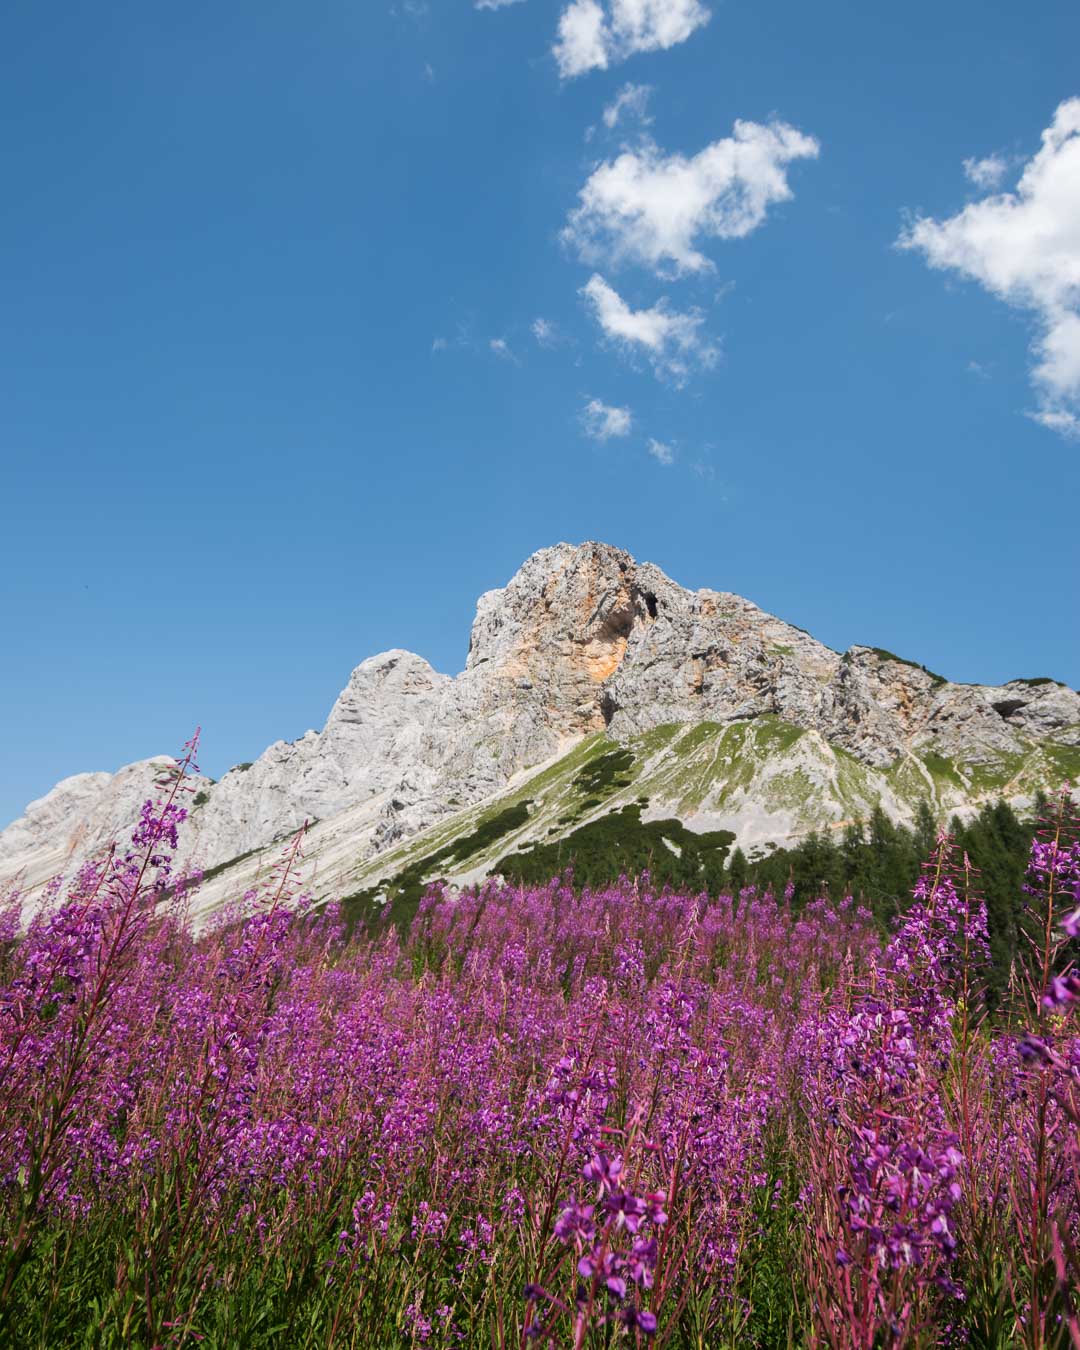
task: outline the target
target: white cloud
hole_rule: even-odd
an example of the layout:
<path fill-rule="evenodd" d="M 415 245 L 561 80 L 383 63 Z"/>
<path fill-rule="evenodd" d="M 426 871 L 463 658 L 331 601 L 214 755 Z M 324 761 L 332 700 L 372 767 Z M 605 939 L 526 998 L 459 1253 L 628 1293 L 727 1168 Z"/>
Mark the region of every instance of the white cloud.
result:
<path fill-rule="evenodd" d="M 538 344 L 543 347 L 551 347 L 556 345 L 559 340 L 558 330 L 555 322 L 538 316 L 531 325 L 531 331 Z"/>
<path fill-rule="evenodd" d="M 573 0 L 560 15 L 557 40 L 553 50 L 562 78 L 573 78 L 594 69 L 603 69 L 638 52 L 667 49 L 686 40 L 710 19 L 712 13 L 698 0 L 607 0 L 604 6 L 597 0 Z"/>
<path fill-rule="evenodd" d="M 649 309 L 633 310 L 599 274 L 594 274 L 580 292 L 588 303 L 605 336 L 627 350 L 644 349 L 658 376 L 671 378 L 678 385 L 686 384 L 692 364 L 707 368 L 715 364 L 719 351 L 700 332 L 705 318 L 698 309 L 684 313 L 670 309 L 665 298 Z"/>
<path fill-rule="evenodd" d="M 1070 438 L 1080 439 L 1080 417 L 1070 412 L 1059 410 L 1054 411 L 1044 410 L 1031 413 L 1033 420 L 1050 429 Z"/>
<path fill-rule="evenodd" d="M 1080 307 L 1069 310 L 1063 308 L 1048 316 L 1045 331 L 1034 348 L 1039 359 L 1032 372 L 1049 405 L 1049 411 L 1056 413 L 1071 412 L 1071 406 L 1080 410 Z M 1072 294 L 1072 303 L 1076 307 L 1080 301 L 1080 288 Z M 1075 210 L 1080 214 L 1080 191 L 1078 191 Z M 1077 239 L 1080 244 L 1080 229 L 1077 229 Z M 1080 267 L 1080 250 L 1076 260 Z M 1074 218 L 1079 226 L 1080 218 Z"/>
<path fill-rule="evenodd" d="M 1008 161 L 997 155 L 987 155 L 985 159 L 964 159 L 964 177 L 971 183 L 985 191 L 999 186 L 1009 169 Z"/>
<path fill-rule="evenodd" d="M 610 129 L 614 129 L 621 119 L 631 117 L 638 119 L 643 125 L 650 125 L 652 121 L 648 114 L 648 104 L 652 91 L 652 85 L 626 83 L 620 90 L 613 101 L 604 107 L 602 115 L 605 125 Z"/>
<path fill-rule="evenodd" d="M 581 423 L 586 435 L 598 441 L 606 441 L 612 438 L 628 436 L 632 426 L 632 414 L 630 408 L 607 405 L 594 397 L 586 405 L 581 415 Z"/>
<path fill-rule="evenodd" d="M 512 349 L 504 338 L 499 337 L 490 339 L 488 345 L 490 351 L 501 359 L 507 360 L 515 364 L 519 364 L 518 359 Z"/>
<path fill-rule="evenodd" d="M 506 7 L 513 4 L 522 2 L 519 0 L 475 0 L 474 7 L 479 10 L 495 10 Z"/>
<path fill-rule="evenodd" d="M 607 37 L 604 12 L 597 0 L 576 0 L 560 16 L 558 28 L 558 40 L 553 49 L 562 78 L 569 78 L 595 68 L 604 69 L 608 66 Z"/>
<path fill-rule="evenodd" d="M 784 167 L 795 159 L 816 157 L 820 151 L 817 140 L 784 123 L 759 124 L 737 120 L 732 136 L 712 143 L 691 159 L 678 154 L 666 156 L 651 142 L 597 166 L 579 193 L 579 205 L 571 212 L 561 237 L 587 261 L 636 261 L 662 274 L 700 272 L 713 266 L 695 245 L 701 236 L 729 239 L 747 236 L 763 222 L 769 207 L 792 198 Z"/>
<path fill-rule="evenodd" d="M 1033 416 L 1043 425 L 1068 435 L 1080 434 L 1080 150 L 1080 98 L 1072 98 L 1058 106 L 1052 124 L 1042 134 L 1042 148 L 1025 166 L 1015 192 L 988 196 L 943 221 L 920 217 L 900 234 L 899 247 L 920 251 L 931 267 L 953 271 L 974 280 L 1003 301 L 1033 314 L 1040 330 L 1033 344 L 1034 364 L 1032 374 L 1039 405 Z"/>
<path fill-rule="evenodd" d="M 674 450 L 672 446 L 654 439 L 650 438 L 648 442 L 648 453 L 663 466 L 671 466 L 674 462 Z"/>
<path fill-rule="evenodd" d="M 432 343 L 432 352 L 438 352 L 446 350 L 449 346 L 447 339 L 441 336 L 437 336 Z"/>

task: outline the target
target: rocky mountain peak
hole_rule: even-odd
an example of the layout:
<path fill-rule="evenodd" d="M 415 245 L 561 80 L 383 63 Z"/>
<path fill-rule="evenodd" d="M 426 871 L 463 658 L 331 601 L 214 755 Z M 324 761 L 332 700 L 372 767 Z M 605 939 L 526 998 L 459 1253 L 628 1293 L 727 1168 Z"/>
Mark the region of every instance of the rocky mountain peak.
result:
<path fill-rule="evenodd" d="M 637 566 L 629 553 L 601 543 L 591 542 L 576 546 L 563 543 L 531 555 L 505 587 L 485 593 L 479 601 L 470 642 L 467 670 L 488 664 L 517 674 L 558 665 L 571 681 L 577 673 L 598 685 L 618 667 L 634 624 L 648 619 L 648 605 L 637 579 Z"/>
<path fill-rule="evenodd" d="M 186 836 L 190 855 L 208 867 L 265 846 L 310 819 L 325 820 L 349 813 L 351 840 L 361 855 L 374 853 L 445 815 L 496 794 L 520 774 L 567 751 L 589 734 L 601 732 L 624 744 L 663 725 L 745 724 L 770 717 L 814 733 L 868 766 L 884 769 L 925 751 L 971 766 L 1028 751 L 1033 744 L 1080 745 L 1080 695 L 1054 681 L 1015 681 L 1000 687 L 952 684 L 922 667 L 872 647 L 854 646 L 841 655 L 738 595 L 680 587 L 656 567 L 602 542 L 544 548 L 529 557 L 506 585 L 479 597 L 465 670 L 452 679 L 409 651 L 393 650 L 365 659 L 354 669 L 321 730 L 271 745 L 253 764 L 235 767 L 216 784 L 204 784 Z M 69 868 L 96 843 L 103 828 L 121 835 L 150 788 L 151 769 L 137 764 L 115 774 L 82 775 L 35 804 L 0 836 L 0 882 L 17 875 L 37 886 L 59 865 Z"/>

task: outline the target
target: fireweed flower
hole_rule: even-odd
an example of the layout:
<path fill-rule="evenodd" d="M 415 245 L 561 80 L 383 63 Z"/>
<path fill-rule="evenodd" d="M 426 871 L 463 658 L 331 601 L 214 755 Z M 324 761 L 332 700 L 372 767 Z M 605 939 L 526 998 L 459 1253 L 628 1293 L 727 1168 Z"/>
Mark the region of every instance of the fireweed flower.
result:
<path fill-rule="evenodd" d="M 985 938 L 985 913 L 951 872 L 927 872 L 905 922 L 882 944 L 871 915 L 851 901 L 813 900 L 792 913 L 792 899 L 748 887 L 739 898 L 679 894 L 625 881 L 584 891 L 567 882 L 428 895 L 410 933 L 349 934 L 344 909 L 305 909 L 288 853 L 271 878 L 192 933 L 170 853 L 186 827 L 181 799 L 163 796 L 142 813 L 134 842 L 93 861 L 20 929 L 0 928 L 0 1289 L 10 1276 L 13 1343 L 45 1343 L 38 1289 L 56 1289 L 51 1316 L 81 1316 L 88 1298 L 107 1311 L 115 1279 L 80 1264 L 80 1242 L 125 1240 L 135 1340 L 166 1345 L 229 1294 L 231 1317 L 250 1303 L 287 1326 L 300 1270 L 312 1317 L 348 1330 L 358 1344 L 451 1346 L 489 1340 L 495 1287 L 507 1344 L 635 1343 L 662 1330 L 668 1344 L 750 1344 L 762 1253 L 781 1231 L 807 1339 L 853 1350 L 965 1326 L 959 1287 L 974 1246 L 964 1199 L 973 1193 L 996 1215 L 1043 1178 L 1066 1272 L 1077 1218 L 1074 1108 L 1080 1101 L 1075 967 L 1059 953 L 1035 993 L 1037 1015 L 982 1038 L 971 1110 L 997 1152 L 963 1156 L 951 1091 L 960 1035 L 957 980 Z M 1038 855 L 1029 884 L 1050 873 L 1069 905 L 1054 910 L 1053 937 L 1075 938 L 1074 853 L 1066 843 Z M 873 1324 L 860 1342 L 844 1289 L 863 1293 Z M 93 998 L 119 924 L 124 937 L 102 1001 Z M 61 1128 L 50 1133 L 52 1101 L 62 1101 Z M 1051 1240 L 1039 1269 L 1057 1269 Z"/>
<path fill-rule="evenodd" d="M 572 1203 L 563 1210 L 554 1227 L 555 1236 L 564 1242 L 592 1243 L 595 1239 L 596 1231 L 594 1220 L 594 1206 Z"/>
<path fill-rule="evenodd" d="M 1042 998 L 1042 1006 L 1051 1010 L 1059 1009 L 1080 1000 L 1080 977 L 1074 974 L 1070 974 L 1063 976 L 1056 976 L 1052 977 Z"/>
<path fill-rule="evenodd" d="M 953 1056 L 958 989 L 970 978 L 971 961 L 983 959 L 987 952 L 985 906 L 960 892 L 948 868 L 948 841 L 944 838 L 914 891 L 913 904 L 877 964 L 871 990 L 855 995 L 849 1008 L 836 1008 L 806 1023 L 803 1068 L 810 1086 L 808 1115 L 811 1184 L 803 1188 L 802 1206 L 820 1241 L 809 1249 L 811 1275 L 825 1320 L 842 1344 L 870 1347 L 882 1333 L 903 1341 L 941 1296 L 959 1300 L 964 1294 L 952 1271 L 959 1244 L 955 1219 L 970 1167 L 950 1122 L 943 1075 Z"/>
<path fill-rule="evenodd" d="M 623 1156 L 596 1151 L 581 1168 L 582 1179 L 595 1188 L 596 1205 L 574 1201 L 563 1210 L 553 1230 L 557 1240 L 573 1248 L 577 1256 L 575 1273 L 582 1282 L 575 1294 L 578 1344 L 589 1322 L 601 1326 L 613 1321 L 649 1336 L 656 1330 L 656 1314 L 639 1306 L 630 1296 L 631 1289 L 651 1290 L 658 1258 L 656 1232 L 668 1222 L 662 1194 L 643 1194 L 617 1188 L 627 1169 Z"/>
<path fill-rule="evenodd" d="M 1028 877 L 1036 882 L 1043 882 L 1052 877 L 1061 883 L 1076 885 L 1080 880 L 1080 852 L 1075 843 L 1071 844 L 1055 839 L 1044 841 L 1036 839 L 1032 844 L 1028 870 Z"/>
<path fill-rule="evenodd" d="M 615 1220 L 617 1226 L 626 1228 L 629 1233 L 636 1233 L 648 1211 L 646 1201 L 628 1193 L 613 1192 L 607 1196 L 604 1202 L 605 1212 Z"/>
<path fill-rule="evenodd" d="M 600 1151 L 583 1168 L 582 1174 L 587 1181 L 598 1183 L 601 1195 L 610 1193 L 614 1188 L 623 1170 L 623 1161 L 620 1155 L 609 1157 Z"/>

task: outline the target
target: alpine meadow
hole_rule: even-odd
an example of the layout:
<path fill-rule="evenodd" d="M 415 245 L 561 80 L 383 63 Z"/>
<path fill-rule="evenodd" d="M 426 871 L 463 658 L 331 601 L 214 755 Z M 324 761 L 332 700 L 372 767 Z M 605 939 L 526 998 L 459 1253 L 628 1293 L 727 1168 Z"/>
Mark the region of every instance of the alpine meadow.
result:
<path fill-rule="evenodd" d="M 10 0 L 0 15 L 0 501 L 0 1350 L 1080 1350 L 1080 579 L 1074 522 L 1080 485 L 1080 15 L 1076 0 L 801 4 L 793 0 L 105 0 Z"/>

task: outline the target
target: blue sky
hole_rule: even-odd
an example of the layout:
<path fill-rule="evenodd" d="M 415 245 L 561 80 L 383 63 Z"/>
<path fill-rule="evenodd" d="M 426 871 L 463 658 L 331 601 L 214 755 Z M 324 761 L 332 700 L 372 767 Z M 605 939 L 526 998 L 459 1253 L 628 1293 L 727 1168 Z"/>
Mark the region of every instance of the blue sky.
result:
<path fill-rule="evenodd" d="M 215 774 L 321 722 L 353 665 L 376 650 L 405 645 L 448 672 L 462 668 L 475 599 L 542 545 L 599 537 L 657 563 L 682 584 L 737 591 L 840 649 L 858 641 L 890 647 L 961 681 L 1047 674 L 1080 683 L 1075 529 L 1080 359 L 1080 17 L 1076 3 L 762 3 L 754 0 L 528 0 L 477 9 L 469 0 L 63 5 L 9 0 L 0 23 L 0 444 L 3 478 L 0 822 L 63 776 L 173 749 L 202 722 L 205 770 Z"/>

